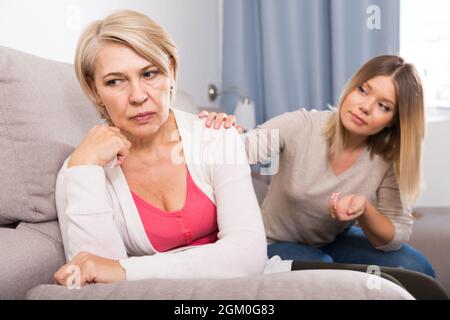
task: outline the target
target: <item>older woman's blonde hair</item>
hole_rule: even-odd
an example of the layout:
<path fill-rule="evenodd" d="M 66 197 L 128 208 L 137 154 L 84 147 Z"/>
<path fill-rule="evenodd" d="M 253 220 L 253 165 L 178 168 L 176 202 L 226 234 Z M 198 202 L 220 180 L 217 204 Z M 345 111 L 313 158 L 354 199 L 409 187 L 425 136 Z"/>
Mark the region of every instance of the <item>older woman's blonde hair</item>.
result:
<path fill-rule="evenodd" d="M 94 78 L 96 59 L 97 54 L 102 45 L 108 42 L 112 42 L 124 44 L 132 49 L 144 58 L 153 64 L 166 76 L 170 76 L 171 72 L 176 81 L 178 70 L 178 58 L 176 45 L 172 40 L 167 31 L 150 18 L 140 13 L 128 10 L 116 12 L 108 16 L 103 20 L 93 21 L 83 32 L 78 42 L 75 58 L 75 70 L 78 79 L 84 92 L 93 103 L 103 119 L 112 125 L 112 122 L 105 108 L 101 103 L 96 93 Z"/>
<path fill-rule="evenodd" d="M 376 154 L 381 156 L 387 161 L 393 163 L 402 198 L 414 203 L 420 193 L 421 179 L 421 151 L 425 130 L 424 101 L 422 84 L 419 76 L 414 66 L 405 62 L 400 56 L 386 55 L 376 57 L 365 63 L 349 81 L 346 86 L 339 101 L 338 110 L 330 119 L 325 129 L 325 133 L 331 153 L 335 157 L 340 155 L 346 143 L 346 132 L 339 115 L 339 110 L 342 104 L 349 94 L 367 81 L 377 76 L 388 76 L 392 78 L 396 89 L 397 111 L 394 124 L 373 135 L 368 137 L 368 146 L 372 157 Z"/>

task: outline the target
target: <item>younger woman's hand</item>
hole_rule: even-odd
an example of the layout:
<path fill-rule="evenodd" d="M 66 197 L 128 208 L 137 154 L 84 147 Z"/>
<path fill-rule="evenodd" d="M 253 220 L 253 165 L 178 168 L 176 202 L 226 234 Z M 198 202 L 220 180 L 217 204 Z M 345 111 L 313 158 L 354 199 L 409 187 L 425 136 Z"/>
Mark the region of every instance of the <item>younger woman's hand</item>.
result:
<path fill-rule="evenodd" d="M 209 111 L 203 110 L 205 111 L 201 111 L 198 115 L 200 119 L 206 119 L 205 126 L 209 128 L 212 127 L 215 129 L 219 129 L 222 125 L 226 129 L 230 128 L 233 126 L 237 129 L 239 133 L 244 133 L 245 129 L 240 126 L 236 123 L 236 119 L 234 115 L 229 115 L 225 113 L 207 112 Z"/>
<path fill-rule="evenodd" d="M 347 195 L 341 198 L 339 193 L 333 193 L 330 198 L 328 204 L 328 208 L 330 216 L 334 219 L 340 221 L 349 221 L 354 220 L 361 216 L 365 212 L 367 203 L 367 199 L 363 196 L 354 194 Z"/>

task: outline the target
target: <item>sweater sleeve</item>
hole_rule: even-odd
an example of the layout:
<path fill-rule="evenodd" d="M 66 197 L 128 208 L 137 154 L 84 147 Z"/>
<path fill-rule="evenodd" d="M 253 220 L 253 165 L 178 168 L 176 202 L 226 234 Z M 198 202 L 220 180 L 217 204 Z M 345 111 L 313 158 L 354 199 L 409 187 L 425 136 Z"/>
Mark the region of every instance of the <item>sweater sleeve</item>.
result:
<path fill-rule="evenodd" d="M 267 251 L 265 234 L 261 214 L 250 176 L 250 170 L 243 145 L 238 133 L 235 129 L 223 129 L 215 131 L 209 130 L 211 134 L 215 135 L 215 139 L 205 147 L 204 152 L 214 153 L 214 163 L 208 164 L 210 179 L 213 189 L 217 211 L 218 231 L 218 239 L 215 243 L 189 248 L 182 251 L 159 253 L 150 256 L 134 257 L 119 260 L 126 273 L 126 280 L 133 280 L 155 278 L 226 278 L 239 277 L 262 273 L 267 259 Z"/>
<path fill-rule="evenodd" d="M 108 194 L 107 183 L 104 170 L 101 166 L 90 165 L 67 168 L 67 159 L 57 177 L 55 194 L 58 217 L 62 235 L 66 259 L 68 261 L 72 260 L 77 254 L 84 251 L 107 258 L 116 259 L 127 257 L 126 249 L 120 234 L 113 219 L 113 208 Z"/>
<path fill-rule="evenodd" d="M 310 128 L 311 120 L 311 114 L 305 109 L 303 108 L 296 111 L 284 113 L 271 119 L 260 125 L 255 129 L 245 134 L 245 144 L 250 164 L 259 164 L 266 165 L 278 159 L 279 155 L 285 148 L 286 144 L 301 137 L 302 133 Z"/>
<path fill-rule="evenodd" d="M 377 247 L 378 250 L 389 251 L 398 250 L 403 243 L 408 243 L 412 232 L 412 226 L 414 222 L 411 205 L 402 201 L 393 166 L 392 165 L 385 175 L 377 191 L 377 198 L 378 200 L 377 204 L 378 210 L 390 220 L 394 226 L 395 230 L 395 235 L 393 240 L 384 246 Z"/>

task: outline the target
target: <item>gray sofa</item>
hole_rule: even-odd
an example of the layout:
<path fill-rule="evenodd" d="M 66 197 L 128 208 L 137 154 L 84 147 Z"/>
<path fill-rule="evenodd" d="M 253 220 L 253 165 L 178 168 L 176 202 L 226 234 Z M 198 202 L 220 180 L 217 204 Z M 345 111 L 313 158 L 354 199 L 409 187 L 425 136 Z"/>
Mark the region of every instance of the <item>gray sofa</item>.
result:
<path fill-rule="evenodd" d="M 0 46 L 0 173 L 2 180 L 0 187 L 0 299 L 221 299 L 412 299 L 410 295 L 400 287 L 384 279 L 378 278 L 380 286 L 372 290 L 368 284 L 374 276 L 360 272 L 332 270 L 328 271 L 314 270 L 267 274 L 256 276 L 224 280 L 205 279 L 199 280 L 171 280 L 153 279 L 140 281 L 90 285 L 76 291 L 54 285 L 53 274 L 65 261 L 54 201 L 54 187 L 56 175 L 64 160 L 92 126 L 101 122 L 94 109 L 82 94 L 71 65 L 47 60 Z M 261 199 L 265 191 L 266 182 L 255 177 L 255 187 Z M 424 239 L 423 244 L 428 243 L 428 239 Z"/>

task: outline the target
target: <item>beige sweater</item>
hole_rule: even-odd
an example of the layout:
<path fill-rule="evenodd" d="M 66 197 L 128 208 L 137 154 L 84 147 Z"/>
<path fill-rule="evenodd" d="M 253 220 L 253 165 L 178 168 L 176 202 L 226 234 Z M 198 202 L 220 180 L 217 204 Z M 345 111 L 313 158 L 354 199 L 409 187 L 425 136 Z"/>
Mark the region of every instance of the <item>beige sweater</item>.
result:
<path fill-rule="evenodd" d="M 278 172 L 274 175 L 267 194 L 261 208 L 267 236 L 269 242 L 280 241 L 295 242 L 318 246 L 330 243 L 353 222 L 340 222 L 330 218 L 327 207 L 328 199 L 334 191 L 344 194 L 359 194 L 365 196 L 383 214 L 391 220 L 395 227 L 395 237 L 389 244 L 377 248 L 386 251 L 398 249 L 402 244 L 408 242 L 412 229 L 413 220 L 411 206 L 402 204 L 399 191 L 392 164 L 388 163 L 378 156 L 371 159 L 367 148 L 362 155 L 348 170 L 337 176 L 330 169 L 327 157 L 327 144 L 323 133 L 324 127 L 333 111 L 309 111 L 302 109 L 294 112 L 288 112 L 272 119 L 246 134 L 248 154 L 252 162 L 266 163 L 279 157 Z M 279 132 L 279 140 L 275 138 Z M 272 167 L 277 168 L 276 162 Z"/>

